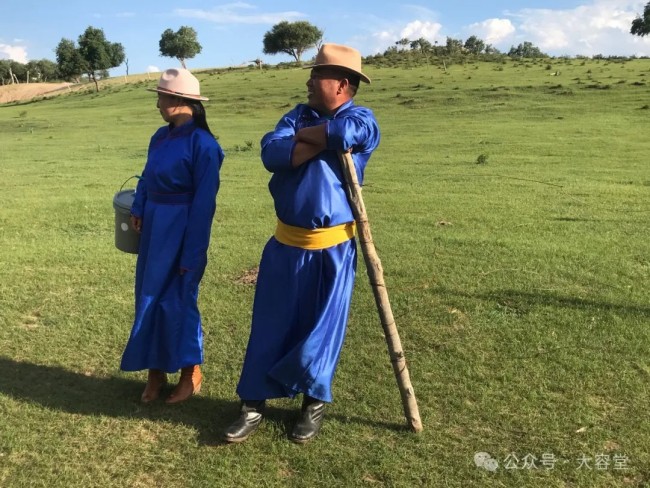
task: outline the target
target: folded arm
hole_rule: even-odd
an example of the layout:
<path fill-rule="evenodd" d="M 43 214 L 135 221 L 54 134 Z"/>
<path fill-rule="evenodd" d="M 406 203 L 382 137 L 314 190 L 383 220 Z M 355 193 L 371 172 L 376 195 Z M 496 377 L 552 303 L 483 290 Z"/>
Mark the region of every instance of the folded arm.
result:
<path fill-rule="evenodd" d="M 293 139 L 296 143 L 292 154 L 291 165 L 296 168 L 308 161 L 327 148 L 327 133 L 326 124 L 299 129 Z"/>

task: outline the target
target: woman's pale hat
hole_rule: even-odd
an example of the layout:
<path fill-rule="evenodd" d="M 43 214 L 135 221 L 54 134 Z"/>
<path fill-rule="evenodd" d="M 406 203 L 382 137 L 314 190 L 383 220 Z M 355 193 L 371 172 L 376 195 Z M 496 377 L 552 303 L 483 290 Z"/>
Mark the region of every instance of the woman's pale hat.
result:
<path fill-rule="evenodd" d="M 200 95 L 200 85 L 198 80 L 189 70 L 180 68 L 172 68 L 162 72 L 157 88 L 148 88 L 147 90 L 169 95 L 181 98 L 193 100 L 206 101 L 209 99 Z"/>
<path fill-rule="evenodd" d="M 322 45 L 317 54 L 313 65 L 306 67 L 309 68 L 326 67 L 327 66 L 342 69 L 353 73 L 359 76 L 362 81 L 370 84 L 370 80 L 361 70 L 361 55 L 359 51 L 350 47 L 331 43 L 327 43 Z"/>

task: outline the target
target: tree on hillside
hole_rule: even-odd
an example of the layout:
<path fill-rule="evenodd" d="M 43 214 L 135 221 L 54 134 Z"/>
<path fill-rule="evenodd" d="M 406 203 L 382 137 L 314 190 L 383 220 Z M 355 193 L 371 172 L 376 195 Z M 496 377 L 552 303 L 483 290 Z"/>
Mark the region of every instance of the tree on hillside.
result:
<path fill-rule="evenodd" d="M 650 34 L 650 2 L 648 2 L 644 9 L 643 16 L 637 16 L 633 21 L 631 25 L 630 33 L 636 35 L 640 36 L 644 36 Z"/>
<path fill-rule="evenodd" d="M 461 39 L 454 39 L 450 37 L 446 37 L 446 42 L 445 51 L 447 55 L 457 55 L 463 52 L 463 43 Z"/>
<path fill-rule="evenodd" d="M 12 84 L 13 80 L 11 68 L 11 64 L 10 60 L 6 59 L 0 59 L 0 79 L 3 85 L 8 84 Z"/>
<path fill-rule="evenodd" d="M 429 41 L 422 37 L 418 39 L 410 42 L 410 48 L 413 50 L 418 50 L 423 53 L 426 52 L 430 51 L 432 49 L 432 45 Z"/>
<path fill-rule="evenodd" d="M 390 56 L 391 56 L 402 53 L 397 48 L 397 46 L 393 45 L 391 46 L 390 46 L 384 51 L 383 56 L 387 57 Z"/>
<path fill-rule="evenodd" d="M 480 54 L 484 51 L 486 46 L 483 40 L 480 39 L 476 36 L 473 35 L 466 39 L 464 45 L 464 49 L 468 52 L 476 55 Z"/>
<path fill-rule="evenodd" d="M 300 62 L 302 54 L 307 50 L 318 46 L 322 40 L 323 32 L 315 26 L 305 21 L 291 22 L 283 21 L 273 26 L 272 30 L 265 33 L 263 40 L 263 54 L 272 54 L 285 53 L 291 55 L 298 62 Z"/>
<path fill-rule="evenodd" d="M 523 44 L 521 43 L 515 48 L 513 45 L 508 53 L 508 57 L 527 58 L 533 58 L 548 57 L 548 55 L 542 52 L 539 48 L 535 46 L 529 41 L 525 41 Z"/>
<path fill-rule="evenodd" d="M 186 69 L 185 59 L 191 59 L 201 52 L 202 48 L 197 39 L 197 33 L 192 27 L 182 26 L 175 32 L 171 29 L 166 29 L 163 33 L 159 42 L 159 48 L 161 56 L 176 58 L 179 60 L 183 68 Z"/>
<path fill-rule="evenodd" d="M 103 30 L 89 26 L 83 34 L 78 38 L 79 52 L 86 64 L 86 72 L 96 85 L 96 91 L 99 91 L 97 79 L 98 76 L 106 75 L 108 69 L 116 67 L 123 63 L 125 58 L 124 47 L 118 43 L 112 43 L 106 40 Z"/>
<path fill-rule="evenodd" d="M 57 67 L 60 76 L 64 79 L 79 82 L 82 73 L 86 72 L 86 64 L 76 46 L 73 40 L 62 38 L 55 50 L 56 55 Z"/>
<path fill-rule="evenodd" d="M 485 54 L 491 55 L 495 55 L 500 54 L 500 52 L 497 48 L 490 44 L 486 44 L 485 48 L 484 49 Z"/>
<path fill-rule="evenodd" d="M 45 82 L 49 79 L 54 79 L 57 72 L 56 64 L 46 59 L 39 60 L 31 60 L 26 65 L 26 82 Z"/>
<path fill-rule="evenodd" d="M 58 71 L 56 63 L 48 59 L 42 59 L 37 62 L 37 66 L 41 77 L 41 81 L 45 82 L 57 79 L 58 77 Z"/>
<path fill-rule="evenodd" d="M 398 48 L 399 49 L 404 50 L 408 47 L 406 46 L 410 46 L 411 42 L 408 38 L 401 38 L 401 39 L 395 42 L 395 44 Z"/>
<path fill-rule="evenodd" d="M 26 65 L 10 59 L 8 62 L 8 66 L 9 76 L 11 83 L 19 83 L 21 80 L 26 81 L 27 77 L 27 70 Z"/>
<path fill-rule="evenodd" d="M 72 40 L 63 38 L 55 49 L 59 74 L 63 78 L 78 81 L 83 73 L 87 74 L 89 79 L 95 82 L 96 91 L 99 91 L 97 77 L 106 76 L 108 69 L 119 66 L 125 59 L 124 47 L 118 43 L 112 43 L 106 40 L 103 30 L 90 26 L 78 39 L 78 48 Z"/>

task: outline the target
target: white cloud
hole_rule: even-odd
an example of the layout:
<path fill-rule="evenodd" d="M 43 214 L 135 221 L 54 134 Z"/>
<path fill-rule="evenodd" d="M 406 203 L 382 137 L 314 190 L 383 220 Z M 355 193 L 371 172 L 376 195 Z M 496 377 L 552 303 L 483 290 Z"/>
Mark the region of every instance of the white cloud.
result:
<path fill-rule="evenodd" d="M 539 9 L 523 9 L 511 14 L 517 25 L 517 38 L 531 42 L 545 52 L 555 55 L 569 54 L 593 55 L 597 54 L 610 55 L 650 55 L 650 39 L 641 39 L 629 33 L 632 20 L 643 11 L 645 1 L 621 0 L 593 0 L 590 2 L 572 9 L 561 10 Z"/>
<path fill-rule="evenodd" d="M 363 47 L 364 55 L 369 49 L 373 54 L 382 53 L 389 47 L 395 46 L 395 43 L 401 39 L 406 38 L 410 40 L 415 40 L 423 38 L 432 43 L 439 41 L 444 41 L 446 37 L 439 35 L 442 27 L 441 24 L 434 22 L 417 20 L 406 24 L 404 27 L 396 27 L 382 30 L 371 35 L 370 38 L 363 36 L 355 36 L 351 44 Z"/>
<path fill-rule="evenodd" d="M 289 11 L 273 13 L 260 13 L 255 6 L 242 2 L 236 2 L 217 6 L 210 10 L 196 9 L 175 9 L 173 14 L 182 17 L 200 19 L 220 24 L 275 24 L 281 21 L 304 18 L 308 15 L 295 11 Z"/>
<path fill-rule="evenodd" d="M 407 26 L 400 31 L 400 38 L 406 38 L 412 40 L 423 38 L 431 42 L 441 39 L 440 34 L 442 26 L 440 23 L 432 22 L 424 22 L 417 20 L 405 25 Z"/>
<path fill-rule="evenodd" d="M 470 24 L 468 30 L 472 33 L 489 44 L 496 44 L 503 41 L 511 36 L 516 30 L 512 22 L 508 19 L 491 18 L 479 23 Z"/>
<path fill-rule="evenodd" d="M 0 59 L 9 59 L 24 64 L 28 63 L 27 51 L 25 47 L 21 46 L 10 45 L 4 44 L 0 44 Z"/>
<path fill-rule="evenodd" d="M 161 72 L 160 68 L 156 66 L 152 65 L 148 65 L 150 66 L 147 66 L 146 71 L 148 73 L 154 73 Z"/>

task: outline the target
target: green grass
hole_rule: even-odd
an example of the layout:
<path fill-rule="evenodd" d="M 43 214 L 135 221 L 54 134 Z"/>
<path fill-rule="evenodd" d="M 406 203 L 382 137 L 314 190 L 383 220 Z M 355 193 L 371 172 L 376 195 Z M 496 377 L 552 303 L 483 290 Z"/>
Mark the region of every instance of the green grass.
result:
<path fill-rule="evenodd" d="M 132 322 L 134 257 L 114 249 L 112 197 L 125 180 L 143 169 L 149 137 L 161 123 L 153 94 L 143 90 L 156 82 L 111 80 L 98 95 L 89 91 L 0 106 L 0 487 L 155 486 L 446 486 L 579 487 L 646 486 L 650 481 L 648 406 L 650 402 L 650 262 L 647 236 L 650 182 L 648 124 L 650 61 L 556 61 L 535 63 L 471 63 L 446 67 L 367 68 L 373 84 L 362 88 L 356 101 L 374 109 L 382 129 L 382 142 L 367 168 L 364 196 L 425 428 L 421 434 L 408 433 L 368 280 L 361 259 L 348 332 L 323 432 L 311 445 L 295 446 L 286 439 L 299 401 L 274 401 L 260 431 L 242 446 L 222 446 L 219 433 L 238 414 L 235 390 L 247 340 L 254 288 L 238 279 L 255 267 L 276 220 L 266 186 L 269 177 L 259 161 L 258 141 L 290 107 L 306 98 L 304 69 L 209 71 L 198 73 L 207 97 L 208 121 L 226 152 L 210 257 L 199 300 L 206 326 L 203 393 L 180 406 L 138 404 L 146 375 L 119 372 L 119 359 Z M 505 469 L 510 455 L 538 457 L 537 469 Z M 473 457 L 484 450 L 500 463 L 496 473 L 475 467 Z M 580 457 L 610 456 L 606 469 L 578 469 Z M 555 456 L 553 470 L 540 464 L 543 455 Z"/>

